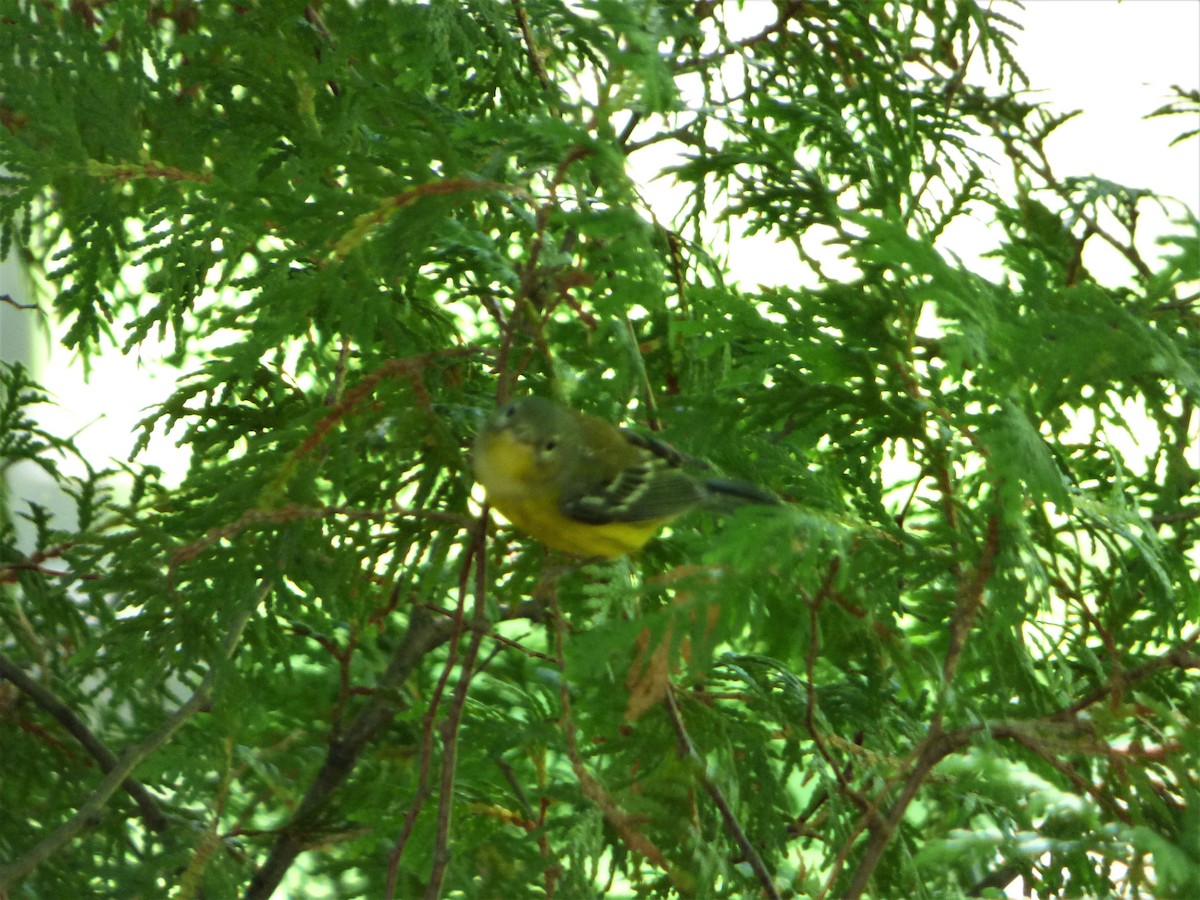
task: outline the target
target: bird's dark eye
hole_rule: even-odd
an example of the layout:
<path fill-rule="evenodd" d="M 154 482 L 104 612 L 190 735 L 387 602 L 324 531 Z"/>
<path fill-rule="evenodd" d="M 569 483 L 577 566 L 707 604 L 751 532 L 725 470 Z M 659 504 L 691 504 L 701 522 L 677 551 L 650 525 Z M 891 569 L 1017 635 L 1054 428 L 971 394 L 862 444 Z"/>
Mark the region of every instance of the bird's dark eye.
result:
<path fill-rule="evenodd" d="M 543 444 L 543 450 L 546 452 L 551 452 L 557 447 L 558 443 L 557 439 L 551 438 L 546 440 Z"/>
<path fill-rule="evenodd" d="M 517 411 L 517 407 L 515 403 L 511 403 L 504 411 L 503 414 L 506 418 L 510 419 L 515 416 Z"/>

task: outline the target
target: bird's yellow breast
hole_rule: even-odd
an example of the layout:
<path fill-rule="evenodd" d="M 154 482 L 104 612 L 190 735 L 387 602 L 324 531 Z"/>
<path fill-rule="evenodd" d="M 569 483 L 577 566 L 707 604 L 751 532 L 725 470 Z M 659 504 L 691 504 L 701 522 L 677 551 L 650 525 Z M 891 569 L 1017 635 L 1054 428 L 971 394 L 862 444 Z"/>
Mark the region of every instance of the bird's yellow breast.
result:
<path fill-rule="evenodd" d="M 564 515 L 555 504 L 548 504 L 542 499 L 526 496 L 501 498 L 489 495 L 492 507 L 518 528 L 551 548 L 582 557 L 616 558 L 639 549 L 665 524 L 665 520 L 652 522 L 591 524 L 579 522 Z"/>

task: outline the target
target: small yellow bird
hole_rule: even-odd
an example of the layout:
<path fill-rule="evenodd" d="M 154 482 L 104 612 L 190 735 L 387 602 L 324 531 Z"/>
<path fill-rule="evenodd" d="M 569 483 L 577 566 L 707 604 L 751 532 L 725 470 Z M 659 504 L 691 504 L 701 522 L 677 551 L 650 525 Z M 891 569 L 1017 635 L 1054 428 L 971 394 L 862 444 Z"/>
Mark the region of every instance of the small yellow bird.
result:
<path fill-rule="evenodd" d="M 689 510 L 700 507 L 726 509 L 746 503 L 779 505 L 778 499 L 763 490 L 738 481 L 700 477 L 684 468 L 705 466 L 664 443 L 535 396 L 525 396 L 498 408 L 488 419 L 474 443 L 475 478 L 484 488 L 491 505 L 519 528 L 549 547 L 582 557 L 615 558 L 639 549 L 664 525 Z"/>

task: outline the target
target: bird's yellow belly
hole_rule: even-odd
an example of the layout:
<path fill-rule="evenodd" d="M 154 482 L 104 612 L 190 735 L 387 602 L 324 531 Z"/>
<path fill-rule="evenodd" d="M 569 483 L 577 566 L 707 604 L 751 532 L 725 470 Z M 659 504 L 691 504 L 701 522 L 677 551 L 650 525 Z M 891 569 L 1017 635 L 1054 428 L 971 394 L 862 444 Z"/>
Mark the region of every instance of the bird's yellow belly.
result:
<path fill-rule="evenodd" d="M 615 558 L 640 549 L 666 522 L 587 524 L 571 520 L 555 509 L 554 515 L 547 515 L 545 501 L 513 497 L 508 498 L 490 497 L 492 507 L 519 529 L 550 547 L 576 556 L 589 557 Z"/>

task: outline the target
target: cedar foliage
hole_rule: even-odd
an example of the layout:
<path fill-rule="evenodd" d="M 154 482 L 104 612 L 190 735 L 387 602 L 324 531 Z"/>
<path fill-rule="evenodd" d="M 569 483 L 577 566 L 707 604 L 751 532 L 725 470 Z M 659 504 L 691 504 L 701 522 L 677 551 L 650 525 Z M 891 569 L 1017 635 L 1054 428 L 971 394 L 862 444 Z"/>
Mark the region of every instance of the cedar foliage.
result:
<path fill-rule="evenodd" d="M 71 3 L 4 0 L 0 41 L 0 252 L 20 253 L 39 278 L 53 338 L 93 360 L 167 338 L 175 389 L 145 415 L 129 464 L 97 459 L 36 423 L 45 396 L 27 370 L 5 364 L 0 438 L 5 467 L 38 465 L 75 504 L 75 517 L 51 515 L 11 476 L 1 542 L 0 885 L 13 897 L 509 897 L 986 897 L 1019 882 L 1043 896 L 1196 896 L 1200 858 L 1197 524 L 1200 245 L 1195 210 L 1052 164 L 1043 142 L 1061 123 L 1028 94 L 1012 46 L 1021 8 L 956 0 L 790 0 L 760 34 L 737 34 L 737 2 L 562 0 Z M 502 527 L 485 533 L 472 502 L 468 447 L 479 416 L 507 393 L 530 389 L 657 431 L 734 477 L 758 481 L 789 501 L 785 510 L 685 519 L 627 564 L 570 566 Z M 721 246 L 761 234 L 806 273 L 799 283 L 733 281 Z M 191 462 L 178 484 L 137 462 L 148 443 L 178 439 Z M 949 236 L 968 218 L 991 228 L 986 270 L 947 251 Z M 663 170 L 685 199 L 678 217 L 655 213 L 641 187 Z M 1155 248 L 1136 233 L 1139 212 L 1163 202 L 1176 223 Z M 1125 259 L 1128 278 L 1106 285 L 1085 264 L 1099 250 Z"/>

